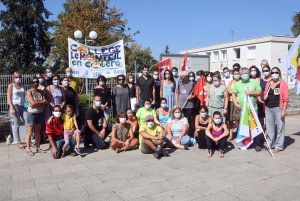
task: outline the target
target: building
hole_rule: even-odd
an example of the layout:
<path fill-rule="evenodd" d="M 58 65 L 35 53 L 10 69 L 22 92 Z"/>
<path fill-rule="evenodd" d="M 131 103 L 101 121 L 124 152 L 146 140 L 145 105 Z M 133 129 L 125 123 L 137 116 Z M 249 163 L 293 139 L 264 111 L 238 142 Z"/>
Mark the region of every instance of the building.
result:
<path fill-rule="evenodd" d="M 189 54 L 210 55 L 210 72 L 218 71 L 222 71 L 222 67 L 229 67 L 231 70 L 234 63 L 239 63 L 243 67 L 249 67 L 253 65 L 260 67 L 261 60 L 265 59 L 269 61 L 270 67 L 274 67 L 275 66 L 280 67 L 284 79 L 288 82 L 290 86 L 293 86 L 294 80 L 289 77 L 285 68 L 280 66 L 281 61 L 282 61 L 296 39 L 296 37 L 282 36 L 267 36 L 249 39 L 208 46 L 202 47 L 181 51 L 180 53 L 184 54 L 187 50 Z"/>

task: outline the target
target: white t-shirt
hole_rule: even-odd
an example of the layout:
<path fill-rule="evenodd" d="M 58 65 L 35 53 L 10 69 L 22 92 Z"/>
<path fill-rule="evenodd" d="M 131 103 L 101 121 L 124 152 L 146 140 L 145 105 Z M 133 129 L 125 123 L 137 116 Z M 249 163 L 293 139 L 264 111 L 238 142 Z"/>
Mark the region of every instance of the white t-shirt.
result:
<path fill-rule="evenodd" d="M 186 124 L 189 126 L 188 123 L 188 121 L 186 117 L 183 118 L 176 122 L 174 119 L 169 118 L 167 122 L 168 123 L 166 124 L 171 123 L 171 131 L 173 135 L 174 138 L 178 138 L 183 129 L 183 125 Z"/>
<path fill-rule="evenodd" d="M 227 78 L 225 77 L 221 80 L 224 81 L 225 81 L 225 86 L 228 87 L 229 82 L 234 79 L 232 77 L 231 75 Z"/>

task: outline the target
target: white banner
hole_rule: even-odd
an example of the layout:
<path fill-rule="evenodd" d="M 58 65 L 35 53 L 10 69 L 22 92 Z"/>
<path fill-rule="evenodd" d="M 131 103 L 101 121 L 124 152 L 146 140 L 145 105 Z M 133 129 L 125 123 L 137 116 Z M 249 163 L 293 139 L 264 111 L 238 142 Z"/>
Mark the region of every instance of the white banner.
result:
<path fill-rule="evenodd" d="M 88 46 L 80 43 L 68 37 L 68 47 L 69 61 L 69 65 L 72 69 L 74 77 L 87 78 L 97 78 L 100 74 L 107 78 L 111 78 L 121 74 L 126 76 L 125 59 L 123 40 L 121 40 L 112 44 L 104 46 Z"/>

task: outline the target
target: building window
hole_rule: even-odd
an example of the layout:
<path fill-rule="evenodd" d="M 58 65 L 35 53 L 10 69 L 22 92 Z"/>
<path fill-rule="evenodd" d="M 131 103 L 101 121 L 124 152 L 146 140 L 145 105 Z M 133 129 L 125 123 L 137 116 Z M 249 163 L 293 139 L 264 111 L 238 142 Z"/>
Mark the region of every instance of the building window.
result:
<path fill-rule="evenodd" d="M 248 47 L 248 50 L 247 59 L 254 59 L 255 57 L 256 47 L 254 46 L 250 46 L 252 47 Z"/>
<path fill-rule="evenodd" d="M 216 51 L 214 53 L 214 61 L 219 61 L 219 53 L 220 52 Z"/>
<path fill-rule="evenodd" d="M 227 60 L 227 50 L 222 50 L 221 52 L 221 56 L 222 60 Z"/>
<path fill-rule="evenodd" d="M 288 45 L 288 52 L 292 46 L 293 45 Z"/>
<path fill-rule="evenodd" d="M 235 54 L 235 59 L 240 59 L 240 48 L 236 48 L 235 50 L 234 48 Z"/>

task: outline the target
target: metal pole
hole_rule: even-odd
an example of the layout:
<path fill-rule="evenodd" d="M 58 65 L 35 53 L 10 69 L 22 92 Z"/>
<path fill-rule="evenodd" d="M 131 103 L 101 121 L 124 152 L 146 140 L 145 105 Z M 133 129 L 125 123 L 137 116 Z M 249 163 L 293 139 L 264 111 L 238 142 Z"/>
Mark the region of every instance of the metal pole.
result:
<path fill-rule="evenodd" d="M 134 61 L 135 69 L 135 84 L 137 79 L 136 77 L 137 73 L 137 69 L 136 60 Z"/>
<path fill-rule="evenodd" d="M 85 81 L 85 86 L 86 94 L 88 94 L 88 79 L 86 76 Z M 85 37 L 85 45 L 87 45 L 87 40 Z"/>

